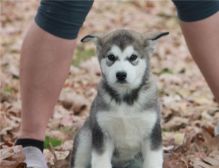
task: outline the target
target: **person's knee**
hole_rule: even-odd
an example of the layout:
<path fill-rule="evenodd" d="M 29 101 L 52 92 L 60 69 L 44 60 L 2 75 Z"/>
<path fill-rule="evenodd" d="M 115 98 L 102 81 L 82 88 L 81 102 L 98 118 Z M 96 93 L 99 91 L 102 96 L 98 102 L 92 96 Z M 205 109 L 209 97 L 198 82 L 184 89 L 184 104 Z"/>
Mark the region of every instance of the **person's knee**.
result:
<path fill-rule="evenodd" d="M 75 39 L 89 11 L 92 6 L 93 2 L 93 0 L 87 0 L 83 1 L 79 0 L 77 1 L 73 0 L 63 1 L 59 1 L 41 0 L 40 6 L 38 10 L 37 14 L 35 18 L 35 21 L 37 25 L 47 32 L 59 37 L 66 39 Z"/>
<path fill-rule="evenodd" d="M 179 15 L 180 20 L 188 22 L 201 20 L 206 18 L 212 15 L 218 11 L 219 11 L 219 1 L 213 1 L 215 0 L 209 1 L 204 1 L 200 0 L 188 1 L 172 0 L 175 5 L 177 9 L 178 17 Z"/>

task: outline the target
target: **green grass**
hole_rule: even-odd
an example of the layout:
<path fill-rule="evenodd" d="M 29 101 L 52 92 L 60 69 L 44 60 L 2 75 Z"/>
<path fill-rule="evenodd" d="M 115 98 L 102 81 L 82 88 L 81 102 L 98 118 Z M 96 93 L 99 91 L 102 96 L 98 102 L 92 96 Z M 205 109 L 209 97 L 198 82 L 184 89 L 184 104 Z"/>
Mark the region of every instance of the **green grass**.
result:
<path fill-rule="evenodd" d="M 84 49 L 84 47 L 78 47 L 76 50 L 75 54 L 72 60 L 72 65 L 77 66 L 77 67 L 84 61 L 90 58 L 95 55 L 95 50 L 93 49 Z"/>
<path fill-rule="evenodd" d="M 53 148 L 61 145 L 62 143 L 62 141 L 61 140 L 54 137 L 46 136 L 44 143 L 44 148 L 48 149 L 49 148 Z"/>
<path fill-rule="evenodd" d="M 5 86 L 3 89 L 4 92 L 8 94 L 11 94 L 15 92 L 15 89 L 13 87 L 9 86 Z"/>
<path fill-rule="evenodd" d="M 173 70 L 172 70 L 168 68 L 165 68 L 161 70 L 159 74 L 173 74 Z"/>

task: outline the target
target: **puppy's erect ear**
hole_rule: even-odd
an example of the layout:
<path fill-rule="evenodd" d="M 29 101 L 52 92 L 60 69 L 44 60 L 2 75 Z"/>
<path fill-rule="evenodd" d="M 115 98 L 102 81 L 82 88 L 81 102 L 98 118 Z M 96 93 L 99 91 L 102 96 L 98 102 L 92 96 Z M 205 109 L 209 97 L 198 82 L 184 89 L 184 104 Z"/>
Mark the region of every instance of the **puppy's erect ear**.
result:
<path fill-rule="evenodd" d="M 148 35 L 148 33 L 145 37 L 144 35 L 144 45 L 146 49 L 146 50 L 148 53 L 152 53 L 154 51 L 156 42 L 158 39 L 169 34 L 169 32 L 160 32 L 156 33 L 152 33 Z"/>
<path fill-rule="evenodd" d="M 81 41 L 82 43 L 87 42 L 93 42 L 97 45 L 100 45 L 101 43 L 101 39 L 104 34 L 102 33 L 94 33 L 96 34 L 91 34 L 87 35 L 81 39 Z"/>
<path fill-rule="evenodd" d="M 169 32 L 157 32 L 159 33 L 154 33 L 147 36 L 146 35 L 146 40 L 150 40 L 154 41 L 160 38 L 169 34 Z"/>
<path fill-rule="evenodd" d="M 87 35 L 81 39 L 82 44 L 83 43 L 88 42 L 93 42 L 96 46 L 97 56 L 102 47 L 102 40 L 103 34 L 101 33 L 97 33 L 99 34 L 91 34 Z"/>
<path fill-rule="evenodd" d="M 95 35 L 87 35 L 81 39 L 81 41 L 82 43 L 87 42 L 96 42 L 97 41 L 99 37 Z"/>

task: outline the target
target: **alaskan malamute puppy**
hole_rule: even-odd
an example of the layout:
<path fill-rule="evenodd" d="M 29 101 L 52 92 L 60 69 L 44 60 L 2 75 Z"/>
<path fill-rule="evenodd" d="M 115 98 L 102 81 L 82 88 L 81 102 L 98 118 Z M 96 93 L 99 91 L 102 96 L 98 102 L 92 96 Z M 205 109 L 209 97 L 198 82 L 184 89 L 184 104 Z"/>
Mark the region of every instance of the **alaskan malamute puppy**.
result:
<path fill-rule="evenodd" d="M 71 168 L 122 168 L 129 167 L 130 160 L 136 159 L 140 160 L 140 168 L 162 168 L 163 162 L 162 142 L 160 122 L 160 111 L 156 85 L 152 77 L 150 70 L 150 58 L 153 48 L 153 43 L 159 38 L 169 33 L 157 33 L 149 35 L 142 34 L 129 30 L 120 29 L 107 34 L 97 35 L 87 35 L 80 41 L 85 42 L 91 41 L 95 42 L 97 50 L 97 54 L 102 73 L 102 79 L 98 87 L 98 92 L 96 97 L 92 104 L 90 116 L 77 134 L 74 141 L 73 150 L 71 160 Z"/>

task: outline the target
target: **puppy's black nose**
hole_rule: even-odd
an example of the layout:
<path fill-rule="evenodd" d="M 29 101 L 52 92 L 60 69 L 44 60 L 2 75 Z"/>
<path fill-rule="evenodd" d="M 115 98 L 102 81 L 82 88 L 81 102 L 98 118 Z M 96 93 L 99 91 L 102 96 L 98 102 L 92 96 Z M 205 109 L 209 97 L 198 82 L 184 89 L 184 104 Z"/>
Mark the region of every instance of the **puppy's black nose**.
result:
<path fill-rule="evenodd" d="M 116 75 L 117 80 L 121 81 L 125 81 L 125 80 L 127 76 L 126 72 L 117 72 Z"/>

